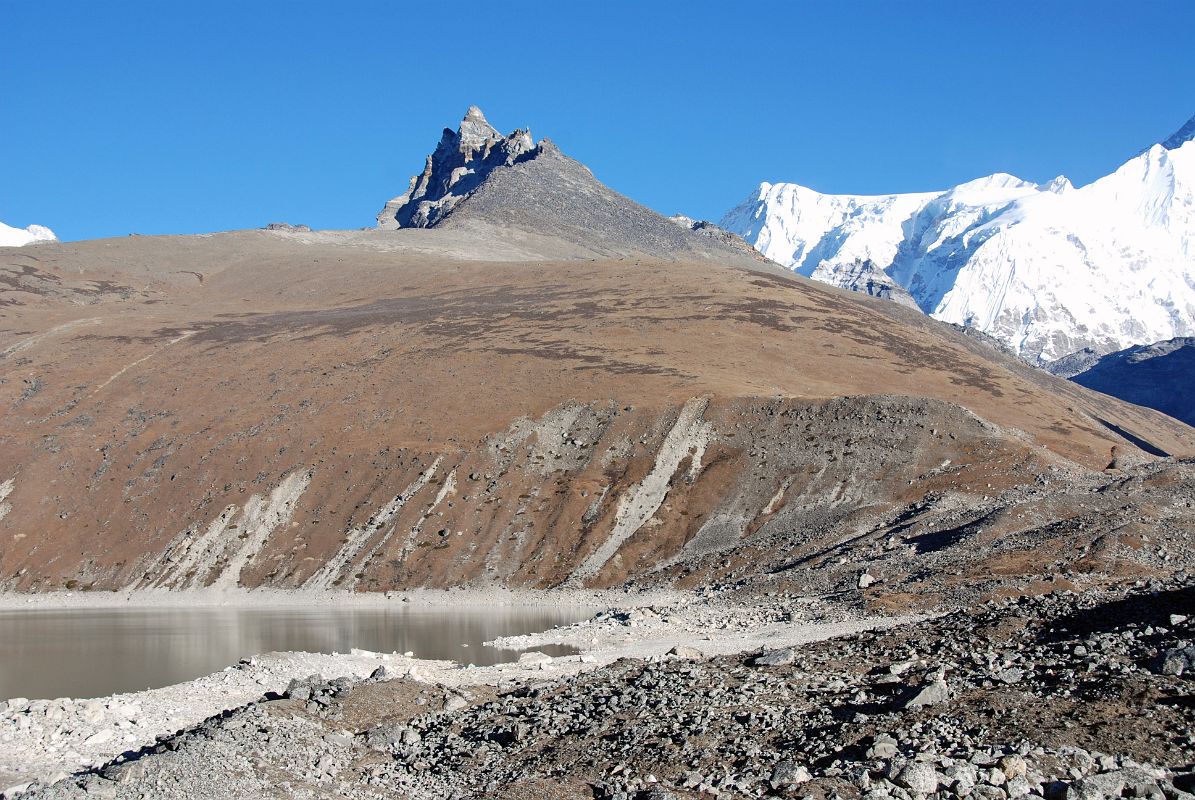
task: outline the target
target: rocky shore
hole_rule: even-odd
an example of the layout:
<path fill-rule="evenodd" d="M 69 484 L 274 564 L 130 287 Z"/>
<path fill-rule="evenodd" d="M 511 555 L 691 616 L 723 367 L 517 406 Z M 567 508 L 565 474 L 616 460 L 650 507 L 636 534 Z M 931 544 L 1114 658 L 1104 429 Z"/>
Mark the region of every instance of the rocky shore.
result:
<path fill-rule="evenodd" d="M 642 608 L 601 611 L 593 620 L 540 636 L 540 641 L 593 641 L 583 655 L 557 658 L 526 652 L 516 664 L 474 669 L 361 655 L 358 670 L 331 663 L 283 686 L 263 686 L 255 699 L 88 769 L 7 792 L 31 798 L 351 797 L 662 798 L 734 797 L 891 798 L 949 797 L 1002 798 L 1193 797 L 1195 775 L 1195 579 L 1179 578 L 1008 600 L 930 618 L 849 621 L 850 611 L 827 601 L 781 596 L 756 604 L 709 596 Z M 43 710 L 9 708 L 3 724 L 10 731 L 14 717 L 37 717 Z"/>

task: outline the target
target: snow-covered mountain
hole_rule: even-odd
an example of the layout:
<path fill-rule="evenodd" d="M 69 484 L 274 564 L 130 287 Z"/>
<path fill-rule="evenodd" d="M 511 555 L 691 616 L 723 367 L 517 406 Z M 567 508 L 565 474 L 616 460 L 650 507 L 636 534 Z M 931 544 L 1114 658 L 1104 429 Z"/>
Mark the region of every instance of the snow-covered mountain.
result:
<path fill-rule="evenodd" d="M 1078 189 L 1062 176 L 1040 186 L 1001 172 L 939 192 L 869 196 L 826 195 L 795 184 L 763 184 L 722 219 L 722 226 L 737 233 L 770 258 L 802 274 L 848 288 L 858 288 L 858 264 L 869 264 L 904 288 L 923 311 L 945 321 L 977 328 L 1002 340 L 1026 358 L 1047 362 L 1088 346 L 1102 354 L 1132 346 L 1195 333 L 1195 117 L 1177 133 L 1125 163 L 1113 173 Z"/>
<path fill-rule="evenodd" d="M 22 246 L 39 241 L 56 241 L 56 236 L 49 228 L 38 225 L 31 225 L 24 229 L 15 228 L 0 222 L 0 247 L 9 247 Z"/>

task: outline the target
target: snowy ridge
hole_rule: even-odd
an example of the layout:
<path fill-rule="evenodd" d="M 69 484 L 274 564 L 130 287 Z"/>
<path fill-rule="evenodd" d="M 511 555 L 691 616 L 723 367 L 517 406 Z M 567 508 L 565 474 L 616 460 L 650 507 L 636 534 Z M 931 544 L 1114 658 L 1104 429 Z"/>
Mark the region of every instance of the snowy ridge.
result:
<path fill-rule="evenodd" d="M 905 289 L 924 312 L 944 321 L 976 328 L 999 339 L 1028 359 L 1047 362 L 1088 346 L 1103 354 L 1133 345 L 1195 334 L 1195 145 L 1195 119 L 1166 142 L 1177 146 L 1155 145 L 1111 174 L 1079 189 L 1062 177 L 1040 186 L 1000 172 L 941 192 L 871 196 L 826 195 L 795 184 L 763 184 L 722 220 L 722 226 L 741 235 L 766 256 L 807 276 L 851 289 L 852 265 L 867 262 Z"/>
<path fill-rule="evenodd" d="M 17 247 L 40 241 L 57 241 L 56 236 L 49 228 L 39 225 L 31 225 L 24 229 L 15 228 L 0 222 L 0 247 Z"/>

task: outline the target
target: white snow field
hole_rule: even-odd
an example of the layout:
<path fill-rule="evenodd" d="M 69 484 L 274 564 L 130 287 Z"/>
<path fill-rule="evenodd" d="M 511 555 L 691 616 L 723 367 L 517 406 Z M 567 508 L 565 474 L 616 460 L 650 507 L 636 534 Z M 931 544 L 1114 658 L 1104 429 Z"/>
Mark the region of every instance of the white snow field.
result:
<path fill-rule="evenodd" d="M 1001 172 L 939 192 L 874 196 L 828 195 L 792 183 L 764 183 L 722 219 L 722 226 L 741 235 L 766 256 L 807 276 L 837 284 L 855 262 L 869 262 L 906 289 L 924 312 L 945 321 L 974 327 L 999 339 L 1030 360 L 1047 362 L 1088 346 L 1102 353 L 1195 333 L 1195 117 L 1175 135 L 1132 158 L 1113 173 L 1078 189 L 1062 176 L 1040 186 Z"/>

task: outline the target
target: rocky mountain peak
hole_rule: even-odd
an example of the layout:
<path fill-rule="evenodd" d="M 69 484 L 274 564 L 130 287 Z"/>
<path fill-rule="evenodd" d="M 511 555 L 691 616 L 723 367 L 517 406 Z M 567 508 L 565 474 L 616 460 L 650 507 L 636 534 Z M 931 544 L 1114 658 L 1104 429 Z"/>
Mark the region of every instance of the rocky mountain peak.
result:
<path fill-rule="evenodd" d="M 433 153 L 427 157 L 423 172 L 412 177 L 406 192 L 386 203 L 377 217 L 378 227 L 388 229 L 434 226 L 475 189 L 496 169 L 510 166 L 535 155 L 536 145 L 528 130 L 517 129 L 505 137 L 487 121 L 481 109 L 474 105 L 469 107 L 457 130 L 445 129 L 438 145 Z"/>
<path fill-rule="evenodd" d="M 501 134 L 488 122 L 480 108 L 473 104 L 468 109 L 458 128 L 455 137 L 460 148 L 484 149 L 486 145 L 502 139 Z M 445 133 L 450 133 L 447 129 Z"/>
<path fill-rule="evenodd" d="M 487 236 L 502 236 L 517 230 L 522 241 L 539 241 L 560 257 L 623 257 L 634 254 L 664 258 L 693 257 L 758 262 L 767 261 L 737 236 L 705 222 L 679 225 L 603 185 L 586 166 L 565 154 L 547 137 L 536 142 L 527 130 L 519 129 L 504 136 L 491 126 L 477 106 L 471 106 L 456 131 L 446 129 L 435 151 L 427 159 L 423 172 L 413 177 L 406 192 L 388 202 L 377 217 L 378 227 L 385 229 L 438 227 L 487 231 Z"/>

